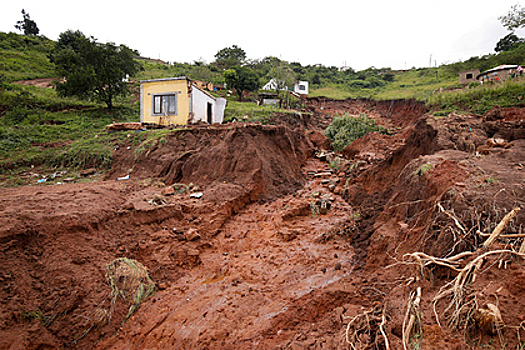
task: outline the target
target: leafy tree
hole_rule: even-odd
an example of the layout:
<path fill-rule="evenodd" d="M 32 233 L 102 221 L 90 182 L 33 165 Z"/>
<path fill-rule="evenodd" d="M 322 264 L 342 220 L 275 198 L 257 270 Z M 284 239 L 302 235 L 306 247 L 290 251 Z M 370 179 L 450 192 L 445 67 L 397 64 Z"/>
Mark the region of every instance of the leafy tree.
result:
<path fill-rule="evenodd" d="M 138 54 L 122 44 L 118 46 L 113 43 L 100 44 L 92 37 L 88 38 L 78 31 L 66 31 L 60 35 L 54 51 L 51 55 L 51 60 L 55 65 L 57 74 L 65 78 L 65 82 L 57 84 L 57 91 L 64 96 L 77 96 L 81 98 L 93 98 L 106 104 L 110 110 L 113 106 L 113 99 L 118 96 L 128 94 L 128 88 L 124 78 L 135 74 L 141 69 L 141 65 L 133 58 Z"/>
<path fill-rule="evenodd" d="M 286 90 L 286 87 L 292 86 L 295 82 L 296 78 L 295 74 L 291 68 L 288 65 L 283 64 L 275 66 L 269 71 L 268 75 L 272 80 L 273 78 L 275 83 L 274 87 L 277 93 L 282 90 Z"/>
<path fill-rule="evenodd" d="M 508 51 L 513 48 L 516 44 L 523 42 L 523 40 L 513 33 L 511 33 L 499 40 L 495 48 L 496 53 L 497 52 L 501 52 Z"/>
<path fill-rule="evenodd" d="M 231 47 L 224 48 L 218 51 L 215 55 L 215 65 L 222 69 L 229 69 L 235 66 L 240 66 L 244 63 L 246 59 L 246 55 L 245 51 L 236 45 L 234 45 Z"/>
<path fill-rule="evenodd" d="M 39 33 L 39 29 L 37 26 L 36 22 L 30 19 L 29 13 L 26 13 L 24 9 L 22 9 L 23 20 L 17 22 L 15 26 L 15 28 L 21 31 L 26 35 L 38 35 Z"/>
<path fill-rule="evenodd" d="M 235 89 L 237 93 L 240 101 L 242 99 L 242 95 L 243 91 L 253 92 L 260 88 L 259 77 L 253 70 L 247 67 L 236 66 L 223 72 L 226 84 L 229 89 Z"/>
<path fill-rule="evenodd" d="M 505 15 L 498 18 L 504 27 L 511 31 L 518 29 L 525 26 L 525 7 L 523 7 L 518 4 L 512 6 L 510 11 Z"/>

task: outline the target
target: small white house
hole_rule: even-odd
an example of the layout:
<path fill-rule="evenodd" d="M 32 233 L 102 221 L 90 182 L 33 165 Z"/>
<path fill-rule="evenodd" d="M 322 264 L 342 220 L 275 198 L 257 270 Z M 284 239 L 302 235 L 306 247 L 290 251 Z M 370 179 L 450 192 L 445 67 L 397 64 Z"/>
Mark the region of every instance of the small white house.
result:
<path fill-rule="evenodd" d="M 262 87 L 262 90 L 268 90 L 266 91 L 273 90 L 279 90 L 284 91 L 288 90 L 288 89 L 285 82 L 283 80 L 279 80 L 272 78 L 269 82 Z"/>
<path fill-rule="evenodd" d="M 309 93 L 309 83 L 306 81 L 299 81 L 295 83 L 294 88 L 294 92 L 301 95 L 308 95 Z"/>

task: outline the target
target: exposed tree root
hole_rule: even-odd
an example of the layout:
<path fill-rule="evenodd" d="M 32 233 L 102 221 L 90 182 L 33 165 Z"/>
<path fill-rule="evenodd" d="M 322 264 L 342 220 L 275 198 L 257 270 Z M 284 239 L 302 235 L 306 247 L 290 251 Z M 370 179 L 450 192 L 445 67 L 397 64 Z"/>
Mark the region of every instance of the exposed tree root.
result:
<path fill-rule="evenodd" d="M 378 306 L 357 315 L 351 319 L 347 326 L 345 334 L 346 341 L 350 346 L 352 350 L 359 350 L 372 349 L 376 344 L 376 348 L 382 337 L 385 349 L 390 350 L 389 342 L 384 328 L 386 321 L 386 307 L 381 308 Z M 380 333 L 381 337 L 377 337 L 378 333 Z"/>
<path fill-rule="evenodd" d="M 407 306 L 407 309 L 403 323 L 402 339 L 404 350 L 410 349 L 410 339 L 413 332 L 414 328 L 419 328 L 419 334 L 421 331 L 421 313 L 420 309 L 421 293 L 421 287 L 417 287 L 416 291 L 411 293 L 409 299 Z"/>
<path fill-rule="evenodd" d="M 525 257 L 524 254 L 511 250 L 495 250 L 484 253 L 467 264 L 452 281 L 443 286 L 438 293 L 433 299 L 434 311 L 437 323 L 441 326 L 439 318 L 436 309 L 436 304 L 443 298 L 451 297 L 451 301 L 445 309 L 445 313 L 451 312 L 449 319 L 449 324 L 455 328 L 466 328 L 466 322 L 472 315 L 477 306 L 474 298 L 471 298 L 467 287 L 474 282 L 478 271 L 486 258 L 491 255 L 497 255 L 510 254 Z"/>

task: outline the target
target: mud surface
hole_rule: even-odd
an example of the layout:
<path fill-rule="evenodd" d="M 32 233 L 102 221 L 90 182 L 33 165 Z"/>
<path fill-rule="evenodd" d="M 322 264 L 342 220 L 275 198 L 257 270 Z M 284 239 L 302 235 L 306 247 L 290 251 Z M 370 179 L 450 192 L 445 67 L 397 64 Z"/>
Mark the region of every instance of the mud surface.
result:
<path fill-rule="evenodd" d="M 387 349 L 402 349 L 404 337 L 409 348 L 438 349 L 482 348 L 491 346 L 516 349 L 525 337 L 524 260 L 515 253 L 522 245 L 525 215 L 523 209 L 502 229 L 505 236 L 486 249 L 481 246 L 505 215 L 515 208 L 525 208 L 525 146 L 522 108 L 499 109 L 482 116 L 455 115 L 434 117 L 415 101 L 369 101 L 312 99 L 307 102 L 313 116 L 282 121 L 276 126 L 244 124 L 188 128 L 152 142 L 148 149 L 136 150 L 133 141 L 116 149 L 114 166 L 101 181 L 0 189 L 0 349 Z M 129 304 L 122 296 L 113 300 L 106 274 L 107 266 L 118 258 L 134 259 L 146 267 L 157 288 L 127 320 Z M 317 150 L 330 148 L 321 134 L 336 112 L 356 115 L 365 114 L 392 131 L 389 135 L 372 133 L 353 142 L 336 158 L 315 157 Z M 480 262 L 463 288 L 447 294 L 448 287 L 461 270 L 478 257 Z M 410 303 L 419 287 L 421 294 L 419 306 Z M 473 252 L 453 260 L 438 260 L 465 252 Z"/>

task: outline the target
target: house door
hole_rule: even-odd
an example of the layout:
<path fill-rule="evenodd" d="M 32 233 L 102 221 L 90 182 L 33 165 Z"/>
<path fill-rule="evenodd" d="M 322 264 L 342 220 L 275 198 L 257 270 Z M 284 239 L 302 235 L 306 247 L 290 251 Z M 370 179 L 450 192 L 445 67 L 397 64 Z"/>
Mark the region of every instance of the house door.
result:
<path fill-rule="evenodd" d="M 207 114 L 207 120 L 208 124 L 212 124 L 213 120 L 212 110 L 212 103 L 207 102 L 207 111 L 206 116 Z"/>

